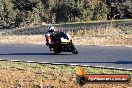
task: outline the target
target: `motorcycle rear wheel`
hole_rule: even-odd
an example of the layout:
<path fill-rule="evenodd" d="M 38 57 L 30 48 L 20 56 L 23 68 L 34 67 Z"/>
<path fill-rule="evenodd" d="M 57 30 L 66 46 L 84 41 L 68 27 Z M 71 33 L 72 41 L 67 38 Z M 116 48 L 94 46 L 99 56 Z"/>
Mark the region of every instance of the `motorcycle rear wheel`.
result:
<path fill-rule="evenodd" d="M 61 53 L 61 49 L 60 51 L 59 47 L 56 47 L 54 51 L 55 54 Z"/>
<path fill-rule="evenodd" d="M 61 51 L 54 50 L 55 55 L 56 54 L 61 53 Z"/>

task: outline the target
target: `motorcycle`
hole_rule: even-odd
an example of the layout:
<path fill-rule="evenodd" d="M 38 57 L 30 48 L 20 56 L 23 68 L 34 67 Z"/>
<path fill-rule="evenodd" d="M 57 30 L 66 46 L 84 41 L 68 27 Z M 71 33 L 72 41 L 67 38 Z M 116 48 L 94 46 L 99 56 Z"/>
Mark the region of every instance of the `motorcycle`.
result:
<path fill-rule="evenodd" d="M 50 42 L 50 43 L 45 44 L 48 46 L 49 46 L 50 51 L 54 51 L 57 55 L 57 53 L 66 52 L 72 52 L 74 54 L 78 54 L 78 50 L 77 49 L 73 43 L 71 38 L 69 34 L 64 32 L 60 32 L 58 33 L 54 33 L 54 34 L 50 36 L 46 36 L 46 40 Z"/>

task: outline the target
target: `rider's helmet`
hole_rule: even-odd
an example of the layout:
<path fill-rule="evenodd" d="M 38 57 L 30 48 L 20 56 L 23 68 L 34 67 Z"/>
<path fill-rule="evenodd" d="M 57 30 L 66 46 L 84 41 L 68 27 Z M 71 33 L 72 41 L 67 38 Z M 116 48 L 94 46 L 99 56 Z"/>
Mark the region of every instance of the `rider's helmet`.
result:
<path fill-rule="evenodd" d="M 54 32 L 55 30 L 55 29 L 52 25 L 50 28 L 49 26 L 48 32 Z"/>
<path fill-rule="evenodd" d="M 49 24 L 48 28 L 48 32 L 54 32 L 54 26 L 53 28 L 52 24 Z"/>

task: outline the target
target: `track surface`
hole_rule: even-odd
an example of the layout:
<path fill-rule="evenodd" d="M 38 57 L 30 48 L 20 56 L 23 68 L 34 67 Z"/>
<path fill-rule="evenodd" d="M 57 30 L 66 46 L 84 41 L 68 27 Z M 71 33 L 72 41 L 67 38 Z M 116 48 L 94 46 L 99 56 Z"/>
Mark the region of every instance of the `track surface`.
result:
<path fill-rule="evenodd" d="M 100 46 L 76 46 L 79 50 L 79 54 L 75 55 L 71 53 L 63 53 L 56 55 L 52 52 L 49 51 L 47 46 L 40 44 L 40 45 L 22 44 L 0 44 L 0 59 L 3 60 L 12 60 L 29 61 L 42 62 L 57 63 L 74 64 L 86 65 L 97 66 L 113 67 L 117 68 L 132 69 L 132 47 L 118 47 Z"/>

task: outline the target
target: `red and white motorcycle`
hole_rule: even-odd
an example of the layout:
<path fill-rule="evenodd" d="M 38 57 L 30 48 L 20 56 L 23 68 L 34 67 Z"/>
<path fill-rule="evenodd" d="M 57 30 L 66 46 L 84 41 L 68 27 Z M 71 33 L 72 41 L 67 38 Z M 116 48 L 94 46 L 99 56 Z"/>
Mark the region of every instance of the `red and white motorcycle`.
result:
<path fill-rule="evenodd" d="M 57 31 L 56 33 L 52 34 L 54 35 L 46 34 L 45 38 L 46 36 L 46 41 L 47 41 L 46 45 L 49 46 L 50 51 L 54 51 L 57 55 L 57 53 L 66 52 L 72 52 L 74 54 L 78 54 L 78 50 L 77 49 L 73 43 L 71 38 L 69 34 L 64 32 L 60 32 L 58 33 Z"/>

